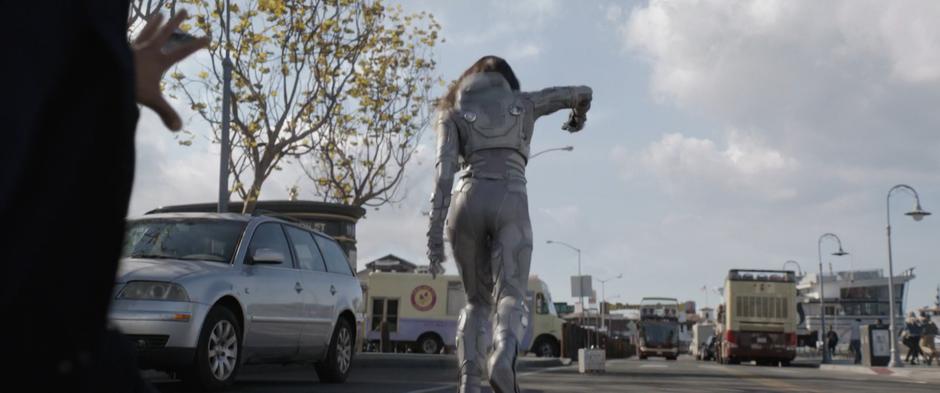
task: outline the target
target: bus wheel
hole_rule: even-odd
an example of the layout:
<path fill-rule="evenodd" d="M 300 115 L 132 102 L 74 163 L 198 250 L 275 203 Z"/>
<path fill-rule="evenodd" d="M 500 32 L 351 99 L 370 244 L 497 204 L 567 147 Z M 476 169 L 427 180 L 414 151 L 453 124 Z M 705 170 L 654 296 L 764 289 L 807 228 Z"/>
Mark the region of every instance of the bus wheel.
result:
<path fill-rule="evenodd" d="M 440 338 L 433 334 L 429 333 L 419 337 L 416 347 L 416 352 L 420 353 L 429 354 L 435 354 L 439 353 L 443 346 Z"/>

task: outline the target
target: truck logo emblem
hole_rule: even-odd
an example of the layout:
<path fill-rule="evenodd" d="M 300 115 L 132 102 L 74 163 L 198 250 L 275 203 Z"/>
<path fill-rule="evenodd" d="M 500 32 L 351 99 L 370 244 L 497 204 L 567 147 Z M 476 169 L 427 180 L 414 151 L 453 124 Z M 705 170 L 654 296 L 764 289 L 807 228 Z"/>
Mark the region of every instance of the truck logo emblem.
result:
<path fill-rule="evenodd" d="M 419 311 L 424 312 L 431 310 L 436 305 L 436 294 L 433 288 L 427 285 L 420 285 L 413 290 L 411 296 L 411 302 L 413 307 Z"/>

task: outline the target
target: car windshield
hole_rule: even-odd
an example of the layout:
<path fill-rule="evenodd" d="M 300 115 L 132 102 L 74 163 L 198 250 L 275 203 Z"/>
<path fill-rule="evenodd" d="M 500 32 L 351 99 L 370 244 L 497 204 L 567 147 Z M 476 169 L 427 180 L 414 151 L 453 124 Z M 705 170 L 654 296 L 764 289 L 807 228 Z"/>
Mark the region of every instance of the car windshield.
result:
<path fill-rule="evenodd" d="M 244 230 L 246 222 L 224 220 L 184 218 L 180 219 L 153 219 L 133 221 L 129 223 L 121 257 L 160 259 L 196 260 L 229 263 Z"/>
<path fill-rule="evenodd" d="M 671 323 L 663 322 L 654 322 L 648 321 L 643 323 L 643 332 L 647 345 L 663 345 L 674 344 L 677 338 L 676 331 L 676 325 Z"/>

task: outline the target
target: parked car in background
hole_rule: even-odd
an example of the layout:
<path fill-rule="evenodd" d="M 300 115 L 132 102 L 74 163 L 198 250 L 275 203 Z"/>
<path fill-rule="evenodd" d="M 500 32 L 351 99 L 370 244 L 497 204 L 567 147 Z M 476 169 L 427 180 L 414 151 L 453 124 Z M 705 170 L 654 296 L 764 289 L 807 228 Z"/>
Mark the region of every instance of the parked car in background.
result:
<path fill-rule="evenodd" d="M 140 366 L 170 372 L 204 389 L 215 390 L 231 385 L 242 364 L 273 363 L 311 363 L 322 382 L 343 382 L 348 376 L 355 349 L 356 317 L 363 301 L 360 286 L 340 246 L 331 237 L 276 218 L 235 214 L 196 213 L 151 214 L 129 222 L 109 318 L 137 347 Z"/>

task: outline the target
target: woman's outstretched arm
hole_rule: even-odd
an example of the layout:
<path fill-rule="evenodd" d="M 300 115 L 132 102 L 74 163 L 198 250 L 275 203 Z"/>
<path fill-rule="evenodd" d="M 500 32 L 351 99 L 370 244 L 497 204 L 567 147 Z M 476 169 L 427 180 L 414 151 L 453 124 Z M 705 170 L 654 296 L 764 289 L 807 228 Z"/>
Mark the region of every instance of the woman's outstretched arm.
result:
<path fill-rule="evenodd" d="M 445 261 L 444 244 L 443 236 L 445 219 L 450 203 L 454 176 L 458 169 L 458 158 L 459 154 L 457 129 L 455 123 L 450 117 L 448 112 L 440 112 L 435 128 L 437 136 L 437 154 L 435 168 L 435 187 L 432 193 L 429 230 L 427 234 L 428 240 L 428 255 L 431 266 L 432 275 L 436 275 L 440 270 L 440 264 Z"/>
<path fill-rule="evenodd" d="M 587 86 L 571 86 L 569 87 L 554 87 L 548 88 L 535 92 L 526 92 L 522 95 L 532 103 L 534 110 L 534 118 L 537 119 L 542 116 L 551 114 L 559 110 L 568 108 L 574 110 L 574 115 L 583 117 L 589 109 L 592 98 L 592 89 Z"/>

